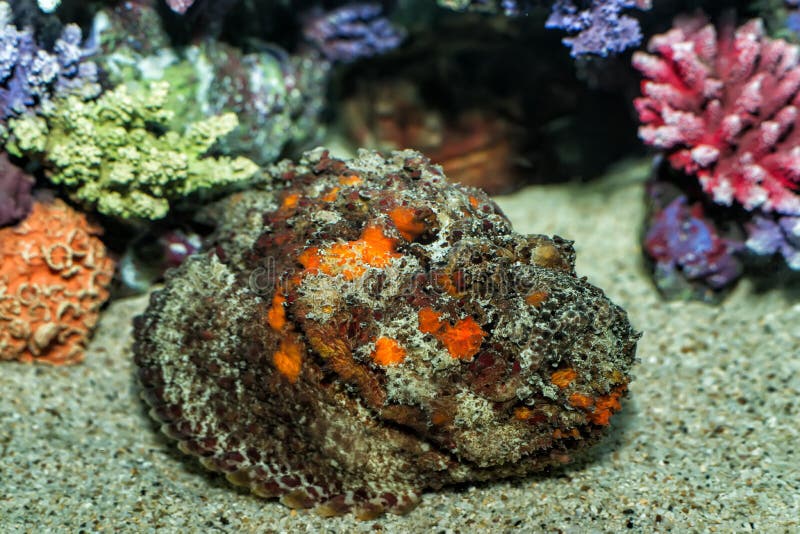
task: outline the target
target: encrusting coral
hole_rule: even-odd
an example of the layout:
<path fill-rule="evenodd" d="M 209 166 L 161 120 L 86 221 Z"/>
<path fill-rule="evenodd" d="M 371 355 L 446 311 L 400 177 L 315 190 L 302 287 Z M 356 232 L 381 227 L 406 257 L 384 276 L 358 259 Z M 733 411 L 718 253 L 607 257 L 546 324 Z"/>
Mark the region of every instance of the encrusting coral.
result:
<path fill-rule="evenodd" d="M 748 233 L 746 245 L 750 250 L 757 254 L 764 255 L 780 254 L 784 259 L 788 267 L 800 272 L 800 216 L 773 217 L 757 215 L 745 225 Z"/>
<path fill-rule="evenodd" d="M 98 319 L 100 308 L 109 296 L 108 287 L 113 276 L 114 262 L 107 255 L 105 247 L 97 236 L 101 229 L 88 223 L 87 218 L 59 200 L 37 199 L 29 216 L 16 226 L 0 229 L 0 360 L 18 360 L 24 362 L 38 362 L 58 365 L 76 363 L 83 360 L 85 347 Z"/>
<path fill-rule="evenodd" d="M 61 101 L 37 115 L 26 115 L 9 121 L 9 137 L 7 148 L 10 153 L 40 157 L 48 170 L 49 179 L 55 184 L 65 186 L 73 199 L 104 214 L 125 220 L 158 219 L 166 215 L 172 202 L 191 196 L 203 197 L 231 186 L 246 183 L 257 172 L 257 165 L 244 157 L 204 157 L 216 140 L 233 130 L 238 124 L 235 114 L 225 114 L 190 124 L 182 135 L 174 131 L 161 132 L 157 129 L 170 120 L 172 112 L 163 108 L 170 85 L 161 82 L 151 84 L 146 91 L 130 91 L 124 85 L 105 93 L 97 101 L 87 102 L 71 97 Z"/>
<path fill-rule="evenodd" d="M 209 212 L 223 218 L 208 253 L 194 255 L 169 276 L 164 289 L 154 294 L 147 312 L 135 320 L 135 359 L 150 411 L 183 451 L 198 456 L 204 465 L 264 497 L 280 497 L 284 504 L 332 516 L 352 511 L 360 518 L 412 509 L 423 490 L 450 484 L 522 475 L 566 462 L 602 436 L 627 389 L 637 338 L 624 311 L 575 273 L 572 243 L 556 237 L 517 235 L 495 203 L 481 191 L 448 183 L 439 168 L 415 151 L 394 152 L 388 159 L 366 150 L 350 161 L 333 159 L 322 149 L 308 154 L 297 164 L 283 161 L 271 170 L 277 190 L 234 194 Z"/>
<path fill-rule="evenodd" d="M 666 182 L 654 180 L 647 186 L 647 195 L 650 200 L 651 219 L 643 242 L 643 249 L 654 262 L 654 280 L 662 295 L 668 298 L 683 298 L 694 297 L 711 302 L 724 293 L 720 291 L 731 285 L 742 273 L 741 259 L 738 255 L 744 247 L 742 240 L 723 235 L 715 222 L 706 215 L 702 202 L 689 203 L 688 197 Z"/>

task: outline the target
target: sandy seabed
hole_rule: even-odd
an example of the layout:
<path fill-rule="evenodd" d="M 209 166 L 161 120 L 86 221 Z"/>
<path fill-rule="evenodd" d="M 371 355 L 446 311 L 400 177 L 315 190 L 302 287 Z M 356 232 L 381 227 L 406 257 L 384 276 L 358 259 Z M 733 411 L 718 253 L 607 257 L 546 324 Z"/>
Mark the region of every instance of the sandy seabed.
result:
<path fill-rule="evenodd" d="M 556 234 L 576 241 L 578 271 L 628 311 L 635 327 L 644 332 L 638 348 L 639 360 L 624 410 L 612 419 L 611 434 L 581 462 L 551 474 L 427 493 L 418 507 L 405 516 L 388 515 L 376 521 L 358 522 L 351 516 L 327 519 L 246 494 L 182 455 L 167 438 L 158 433 L 139 398 L 131 358 L 131 317 L 145 309 L 146 297 L 116 301 L 105 312 L 84 364 L 66 369 L 4 363 L 0 368 L 0 532 L 160 531 L 169 532 L 629 532 L 800 532 L 800 286 L 764 289 L 746 280 L 720 305 L 661 301 L 649 280 L 642 261 L 638 237 L 643 213 L 641 180 L 629 180 L 626 172 L 589 185 L 534 186 L 497 200 L 520 232 Z"/>

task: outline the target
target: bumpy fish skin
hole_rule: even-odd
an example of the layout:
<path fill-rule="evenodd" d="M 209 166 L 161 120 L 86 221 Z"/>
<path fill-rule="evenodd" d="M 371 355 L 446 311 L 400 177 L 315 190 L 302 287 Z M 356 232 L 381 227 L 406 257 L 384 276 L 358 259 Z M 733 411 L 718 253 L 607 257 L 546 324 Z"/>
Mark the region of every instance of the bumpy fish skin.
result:
<path fill-rule="evenodd" d="M 368 150 L 345 162 L 317 149 L 297 163 L 283 162 L 272 169 L 275 190 L 234 194 L 217 207 L 222 219 L 210 250 L 187 260 L 153 296 L 147 312 L 136 319 L 134 349 L 144 396 L 164 431 L 211 469 L 265 497 L 279 497 L 284 504 L 333 515 L 351 512 L 362 518 L 411 510 L 424 490 L 456 483 L 523 475 L 566 462 L 602 435 L 626 391 L 638 337 L 624 311 L 575 273 L 572 243 L 557 237 L 517 235 L 494 201 L 478 190 L 447 183 L 439 168 L 415 151 L 394 152 L 387 158 Z"/>

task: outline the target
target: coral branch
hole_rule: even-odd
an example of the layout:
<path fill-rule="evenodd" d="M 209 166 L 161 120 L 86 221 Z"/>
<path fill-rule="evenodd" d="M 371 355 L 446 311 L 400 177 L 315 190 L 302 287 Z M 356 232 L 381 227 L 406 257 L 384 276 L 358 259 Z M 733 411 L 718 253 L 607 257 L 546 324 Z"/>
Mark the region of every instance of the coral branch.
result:
<path fill-rule="evenodd" d="M 673 167 L 697 176 L 704 190 L 716 203 L 729 206 L 737 202 L 746 209 L 794 215 L 800 214 L 800 74 L 800 53 L 797 46 L 765 37 L 762 22 L 754 19 L 735 30 L 726 26 L 719 32 L 702 17 L 678 18 L 674 28 L 665 34 L 656 36 L 649 43 L 649 53 L 634 53 L 634 64 L 647 78 L 641 84 L 643 96 L 634 102 L 642 124 L 639 133 L 645 143 L 666 150 Z"/>
<path fill-rule="evenodd" d="M 582 2 L 578 0 L 556 0 L 553 5 L 551 14 L 546 22 L 545 27 L 565 30 L 574 36 L 563 39 L 564 44 L 570 47 L 572 57 L 590 54 L 605 56 L 618 53 L 639 44 L 642 37 L 638 22 L 632 17 L 622 14 L 623 9 L 632 8 L 647 9 L 651 6 L 649 0 L 591 0 L 591 2 Z"/>
<path fill-rule="evenodd" d="M 0 123 L 25 112 L 35 110 L 53 99 L 74 96 L 86 100 L 96 97 L 101 92 L 96 64 L 85 60 L 93 51 L 83 47 L 81 30 L 74 24 L 67 25 L 59 39 L 55 43 L 53 52 L 49 52 L 36 45 L 31 29 L 17 30 L 11 19 L 11 10 L 8 3 L 0 1 Z"/>
<path fill-rule="evenodd" d="M 360 58 L 374 56 L 396 48 L 405 37 L 405 32 L 393 26 L 382 14 L 382 8 L 379 4 L 363 3 L 347 4 L 327 12 L 317 12 L 307 19 L 303 29 L 304 36 L 330 61 L 350 62 Z"/>
<path fill-rule="evenodd" d="M 42 112 L 42 116 L 27 116 L 10 121 L 9 152 L 41 157 L 50 171 L 50 178 L 53 183 L 66 186 L 75 200 L 96 208 L 104 214 L 126 220 L 139 219 L 159 219 L 166 215 L 172 202 L 191 195 L 207 195 L 226 187 L 247 182 L 257 170 L 257 166 L 247 158 L 203 157 L 217 140 L 234 129 L 239 124 L 234 114 L 224 114 L 190 124 L 182 135 L 174 131 L 161 131 L 172 115 L 164 108 L 169 88 L 168 83 L 152 83 L 148 91 L 130 92 L 125 85 L 106 93 L 97 102 L 87 103 L 73 97 L 62 101 Z"/>

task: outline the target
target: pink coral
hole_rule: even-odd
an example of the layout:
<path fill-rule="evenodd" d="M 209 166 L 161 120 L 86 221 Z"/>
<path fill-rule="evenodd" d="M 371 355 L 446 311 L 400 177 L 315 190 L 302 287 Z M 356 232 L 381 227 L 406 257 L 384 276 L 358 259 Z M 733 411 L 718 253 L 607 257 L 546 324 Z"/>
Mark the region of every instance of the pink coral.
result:
<path fill-rule="evenodd" d="M 107 256 L 105 246 L 96 236 L 101 230 L 88 223 L 85 217 L 59 200 L 46 201 L 36 200 L 30 215 L 18 225 L 0 230 L 0 360 L 19 360 L 25 362 L 40 362 L 58 365 L 76 363 L 83 359 L 85 346 L 97 321 L 100 308 L 108 297 L 108 289 L 114 269 L 114 262 Z"/>
<path fill-rule="evenodd" d="M 184 14 L 194 4 L 195 0 L 165 0 L 171 10 L 179 14 Z"/>
<path fill-rule="evenodd" d="M 761 20 L 753 20 L 734 30 L 732 24 L 723 25 L 719 33 L 704 17 L 678 18 L 673 29 L 650 40 L 648 50 L 652 53 L 636 52 L 632 64 L 646 76 L 641 85 L 643 96 L 634 101 L 642 124 L 638 134 L 647 144 L 666 150 L 673 167 L 698 177 L 703 190 L 718 204 L 729 206 L 737 202 L 747 209 L 796 215 L 800 213 L 800 55 L 797 46 L 766 37 Z"/>

